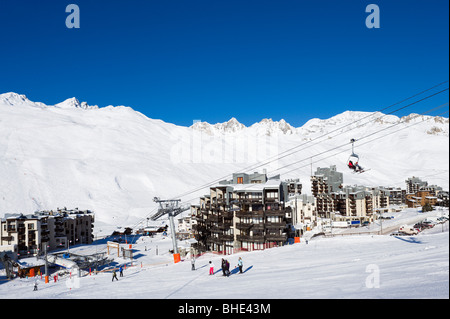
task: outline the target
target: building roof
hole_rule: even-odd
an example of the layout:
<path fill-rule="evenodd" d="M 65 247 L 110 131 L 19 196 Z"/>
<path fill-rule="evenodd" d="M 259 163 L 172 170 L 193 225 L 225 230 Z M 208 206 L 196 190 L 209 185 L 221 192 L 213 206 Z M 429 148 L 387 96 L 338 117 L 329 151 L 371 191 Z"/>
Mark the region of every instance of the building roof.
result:
<path fill-rule="evenodd" d="M 265 183 L 261 183 L 239 184 L 228 184 L 227 186 L 231 187 L 233 191 L 238 192 L 261 192 L 265 189 L 279 189 L 279 188 L 283 181 L 279 180 L 270 179 Z M 225 185 L 221 185 L 222 187 Z"/>

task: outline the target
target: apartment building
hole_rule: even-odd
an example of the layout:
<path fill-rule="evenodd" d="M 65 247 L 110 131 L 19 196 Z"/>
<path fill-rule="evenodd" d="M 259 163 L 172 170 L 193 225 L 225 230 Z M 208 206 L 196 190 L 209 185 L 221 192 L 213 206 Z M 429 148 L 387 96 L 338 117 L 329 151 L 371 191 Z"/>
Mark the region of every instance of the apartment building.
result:
<path fill-rule="evenodd" d="M 413 194 L 407 194 L 406 197 L 407 201 L 406 202 L 409 208 L 412 208 L 421 207 L 428 203 L 434 206 L 437 202 L 438 201 L 438 197 L 433 195 L 433 192 L 431 192 L 427 190 L 420 190 Z"/>
<path fill-rule="evenodd" d="M 28 256 L 35 255 L 44 250 L 44 245 L 46 245 L 48 250 L 68 247 L 69 245 L 86 244 L 92 243 L 93 239 L 93 232 L 94 214 L 90 211 L 59 209 L 56 211 L 43 211 L 28 215 L 18 214 L 7 214 L 1 219 L 0 232 L 0 246 L 6 246 L 15 247 L 15 252 L 21 256 Z"/>
<path fill-rule="evenodd" d="M 409 194 L 414 194 L 422 188 L 427 186 L 429 184 L 425 181 L 423 181 L 419 178 L 414 176 L 409 178 L 405 181 L 406 185 L 406 193 Z"/>
<path fill-rule="evenodd" d="M 442 187 L 435 185 L 428 185 L 428 182 L 424 181 L 417 177 L 413 177 L 406 180 L 406 198 L 405 203 L 411 208 L 420 207 L 428 203 L 435 206 L 438 200 L 439 193 L 443 191 Z"/>
<path fill-rule="evenodd" d="M 230 181 L 222 181 L 217 185 L 210 188 L 210 194 L 200 198 L 200 204 L 191 206 L 191 215 L 196 217 L 196 222 L 193 226 L 196 242 L 195 248 L 200 251 L 214 251 L 229 254 L 241 249 L 251 251 L 284 244 L 290 234 L 288 230 L 292 219 L 292 208 L 284 206 L 288 195 L 288 184 L 280 180 L 279 176 L 275 176 L 269 179 L 265 173 L 261 174 L 256 172 L 252 174 L 235 173 Z"/>
<path fill-rule="evenodd" d="M 371 219 L 374 213 L 381 208 L 387 208 L 389 205 L 389 196 L 387 192 L 379 188 L 374 188 L 363 186 L 343 186 L 343 177 L 342 173 L 336 171 L 336 166 L 333 165 L 328 168 L 318 168 L 314 176 L 311 176 L 312 187 L 311 189 L 316 202 L 317 216 L 323 218 L 335 218 L 338 216 L 344 219 L 348 219 L 367 220 Z"/>
<path fill-rule="evenodd" d="M 323 218 L 330 217 L 331 212 L 342 211 L 345 209 L 341 207 L 342 204 L 340 200 L 342 196 L 337 194 L 342 187 L 343 179 L 343 174 L 337 171 L 335 165 L 332 165 L 328 168 L 321 168 L 319 167 L 311 178 L 311 191 L 316 200 L 317 216 Z M 331 196 L 332 192 L 336 195 Z"/>
<path fill-rule="evenodd" d="M 343 174 L 336 169 L 336 165 L 332 165 L 328 168 L 318 168 L 313 176 L 311 176 L 311 191 L 313 196 L 316 197 L 321 194 L 328 194 L 333 192 L 337 192 L 342 187 L 343 179 Z"/>
<path fill-rule="evenodd" d="M 296 230 L 297 236 L 301 236 L 304 232 L 312 229 L 317 223 L 317 211 L 316 202 L 314 197 L 306 194 L 296 194 L 290 197 L 285 206 L 291 207 L 292 211 L 292 223 Z"/>
<path fill-rule="evenodd" d="M 392 205 L 401 205 L 406 203 L 406 191 L 407 190 L 396 187 L 387 187 L 379 186 L 378 189 L 383 192 L 385 193 L 383 194 L 389 198 L 389 204 Z"/>

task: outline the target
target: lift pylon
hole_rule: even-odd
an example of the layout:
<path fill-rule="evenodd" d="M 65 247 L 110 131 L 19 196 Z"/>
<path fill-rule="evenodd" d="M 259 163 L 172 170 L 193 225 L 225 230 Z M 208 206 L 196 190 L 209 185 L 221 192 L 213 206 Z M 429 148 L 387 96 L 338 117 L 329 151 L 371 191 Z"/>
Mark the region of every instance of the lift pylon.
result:
<path fill-rule="evenodd" d="M 169 221 L 171 230 L 171 234 L 173 246 L 174 258 L 175 262 L 179 262 L 179 254 L 176 239 L 176 231 L 174 221 L 174 217 L 183 212 L 189 209 L 189 206 L 185 207 L 178 206 L 182 200 L 178 199 L 166 200 L 162 200 L 158 197 L 154 197 L 153 201 L 159 203 L 160 207 L 157 212 L 150 219 L 154 221 L 167 214 L 169 218 Z"/>

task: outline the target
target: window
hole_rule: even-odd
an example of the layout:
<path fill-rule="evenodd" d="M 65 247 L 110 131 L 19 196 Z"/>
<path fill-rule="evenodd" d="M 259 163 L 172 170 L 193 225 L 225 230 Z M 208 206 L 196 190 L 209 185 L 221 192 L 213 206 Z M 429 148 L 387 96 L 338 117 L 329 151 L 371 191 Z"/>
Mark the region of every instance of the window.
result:
<path fill-rule="evenodd" d="M 238 177 L 237 180 L 238 185 L 239 184 L 243 184 L 243 177 Z"/>
<path fill-rule="evenodd" d="M 271 198 L 273 199 L 278 198 L 278 193 L 275 191 L 276 192 L 272 191 L 268 191 L 266 196 L 268 197 L 266 198 Z"/>

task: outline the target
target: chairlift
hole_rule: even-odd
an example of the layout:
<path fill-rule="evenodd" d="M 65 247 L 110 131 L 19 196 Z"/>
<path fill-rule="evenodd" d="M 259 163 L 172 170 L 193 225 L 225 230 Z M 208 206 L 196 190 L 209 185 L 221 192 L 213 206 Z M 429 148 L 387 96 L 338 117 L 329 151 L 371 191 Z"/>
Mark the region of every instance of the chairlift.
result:
<path fill-rule="evenodd" d="M 359 167 L 359 155 L 354 152 L 354 143 L 356 140 L 352 138 L 350 141 L 352 145 L 352 153 L 349 157 L 347 161 L 347 165 L 349 168 L 350 169 L 357 173 L 361 173 L 365 171 L 364 170 L 360 165 Z"/>

